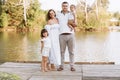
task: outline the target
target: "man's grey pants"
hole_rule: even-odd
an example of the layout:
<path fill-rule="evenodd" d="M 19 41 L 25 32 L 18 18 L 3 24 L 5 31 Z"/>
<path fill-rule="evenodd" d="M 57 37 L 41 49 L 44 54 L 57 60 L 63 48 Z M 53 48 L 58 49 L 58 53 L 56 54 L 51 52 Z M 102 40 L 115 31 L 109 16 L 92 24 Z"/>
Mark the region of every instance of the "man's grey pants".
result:
<path fill-rule="evenodd" d="M 65 35 L 61 34 L 59 37 L 60 44 L 61 58 L 61 67 L 64 67 L 64 63 L 65 55 L 66 46 L 68 46 L 69 56 L 70 62 L 70 66 L 73 67 L 74 65 L 74 53 L 75 45 L 75 41 L 74 34 L 69 34 Z"/>

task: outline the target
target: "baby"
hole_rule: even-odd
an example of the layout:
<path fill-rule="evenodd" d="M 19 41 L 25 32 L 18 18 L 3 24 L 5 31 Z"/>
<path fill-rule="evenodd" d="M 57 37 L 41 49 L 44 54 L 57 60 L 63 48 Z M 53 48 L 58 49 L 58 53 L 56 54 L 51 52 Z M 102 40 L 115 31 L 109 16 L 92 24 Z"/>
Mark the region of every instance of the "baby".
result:
<path fill-rule="evenodd" d="M 73 5 L 70 5 L 70 9 L 72 16 L 73 14 L 74 19 L 69 19 L 68 22 L 68 26 L 71 28 L 71 32 L 73 29 L 75 32 L 75 27 L 77 27 L 77 18 L 76 13 L 76 9 L 75 5 L 71 4 Z"/>

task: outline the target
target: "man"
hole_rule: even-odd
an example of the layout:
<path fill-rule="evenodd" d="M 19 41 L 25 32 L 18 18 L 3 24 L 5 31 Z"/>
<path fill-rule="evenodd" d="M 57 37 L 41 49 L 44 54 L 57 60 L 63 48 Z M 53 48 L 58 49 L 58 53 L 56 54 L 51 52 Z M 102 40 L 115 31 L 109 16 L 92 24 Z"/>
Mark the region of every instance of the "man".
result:
<path fill-rule="evenodd" d="M 71 31 L 70 27 L 68 25 L 68 20 L 72 20 L 73 19 L 74 21 L 74 17 L 68 10 L 69 6 L 68 2 L 63 2 L 62 5 L 62 11 L 59 13 L 58 13 L 56 17 L 57 17 L 60 25 L 60 34 L 59 39 L 60 43 L 61 57 L 61 64 L 57 70 L 60 71 L 62 71 L 64 68 L 64 61 L 66 46 L 68 47 L 70 62 L 70 69 L 71 71 L 75 71 L 74 64 L 74 50 L 75 42 L 74 35 L 74 31 Z"/>

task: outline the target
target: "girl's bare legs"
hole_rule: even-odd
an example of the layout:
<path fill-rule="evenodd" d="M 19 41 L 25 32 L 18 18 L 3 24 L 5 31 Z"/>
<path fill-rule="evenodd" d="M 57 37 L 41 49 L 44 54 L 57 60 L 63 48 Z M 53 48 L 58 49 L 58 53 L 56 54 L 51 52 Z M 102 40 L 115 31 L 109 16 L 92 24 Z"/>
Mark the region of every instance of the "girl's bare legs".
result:
<path fill-rule="evenodd" d="M 42 56 L 41 68 L 41 71 L 44 72 L 46 71 L 44 71 L 45 65 L 44 67 L 45 63 L 44 60 L 44 56 Z"/>
<path fill-rule="evenodd" d="M 44 62 L 45 60 L 44 65 L 44 69 L 46 73 L 48 71 L 47 67 L 48 61 L 48 57 L 44 57 Z"/>
<path fill-rule="evenodd" d="M 43 72 L 47 72 L 48 71 L 47 66 L 48 57 L 42 56 L 42 57 L 41 70 Z"/>

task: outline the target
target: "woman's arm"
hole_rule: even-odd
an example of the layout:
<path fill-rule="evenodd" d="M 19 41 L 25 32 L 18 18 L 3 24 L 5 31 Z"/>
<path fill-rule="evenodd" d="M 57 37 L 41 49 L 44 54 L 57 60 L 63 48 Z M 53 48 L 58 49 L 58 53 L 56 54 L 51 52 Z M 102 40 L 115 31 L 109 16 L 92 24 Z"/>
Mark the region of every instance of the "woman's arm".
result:
<path fill-rule="evenodd" d="M 49 25 L 51 25 L 51 20 L 48 20 L 47 23 Z"/>
<path fill-rule="evenodd" d="M 43 49 L 44 46 L 44 43 L 45 42 L 41 41 L 41 54 Z"/>
<path fill-rule="evenodd" d="M 57 17 L 56 20 L 59 25 L 59 21 Z"/>

